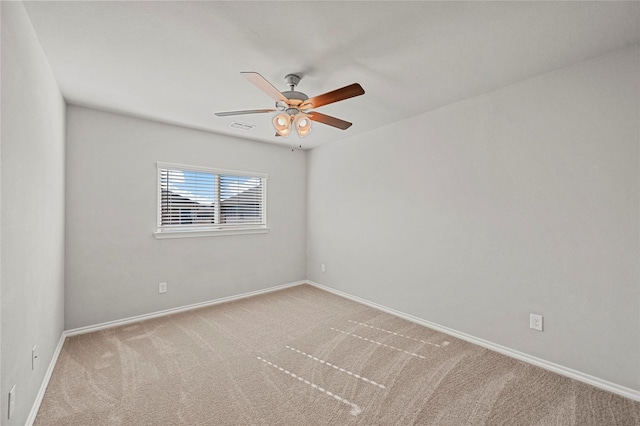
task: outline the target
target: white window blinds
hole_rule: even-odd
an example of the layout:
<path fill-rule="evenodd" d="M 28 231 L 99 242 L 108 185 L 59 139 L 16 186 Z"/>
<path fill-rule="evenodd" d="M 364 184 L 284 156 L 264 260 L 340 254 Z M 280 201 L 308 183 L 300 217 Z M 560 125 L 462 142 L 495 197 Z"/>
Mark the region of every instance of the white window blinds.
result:
<path fill-rule="evenodd" d="M 192 231 L 266 228 L 266 186 L 267 176 L 261 174 L 158 163 L 158 232 Z"/>

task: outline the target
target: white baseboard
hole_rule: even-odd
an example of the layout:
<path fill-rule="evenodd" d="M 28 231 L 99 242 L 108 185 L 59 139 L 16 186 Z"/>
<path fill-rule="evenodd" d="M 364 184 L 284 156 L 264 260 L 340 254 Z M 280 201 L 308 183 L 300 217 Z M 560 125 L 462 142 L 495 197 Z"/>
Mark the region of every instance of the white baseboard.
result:
<path fill-rule="evenodd" d="M 46 372 L 36 398 L 24 426 L 32 426 L 34 422 L 41 404 L 53 372 L 65 340 L 66 338 L 64 330 L 61 335 Z"/>
<path fill-rule="evenodd" d="M 271 287 L 251 292 L 241 294 L 188 305 L 140 315 L 93 325 L 73 329 L 65 331 L 66 336 L 71 336 L 88 333 L 100 330 L 106 329 L 150 319 L 204 307 L 241 299 L 275 291 L 294 286 L 307 283 L 307 281 L 303 280 Z"/>
<path fill-rule="evenodd" d="M 640 401 L 640 391 L 625 387 L 573 369 L 494 343 L 426 320 L 387 307 L 350 294 L 334 289 L 312 281 L 308 280 L 307 283 L 320 289 L 354 301 L 374 308 L 443 333 L 477 345 L 536 366 L 549 370 L 556 373 L 636 401 Z"/>

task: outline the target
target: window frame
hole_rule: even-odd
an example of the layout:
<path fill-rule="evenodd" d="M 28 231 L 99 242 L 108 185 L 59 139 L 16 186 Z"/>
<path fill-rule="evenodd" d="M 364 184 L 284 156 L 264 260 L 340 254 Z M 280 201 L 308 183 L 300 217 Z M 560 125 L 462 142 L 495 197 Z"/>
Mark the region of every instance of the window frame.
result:
<path fill-rule="evenodd" d="M 251 234 L 267 233 L 269 230 L 267 218 L 267 204 L 268 174 L 189 165 L 161 162 L 156 162 L 156 230 L 153 234 L 156 239 L 181 238 Z M 219 176 L 223 175 L 254 178 L 261 178 L 263 187 L 261 204 L 262 210 L 262 223 L 258 224 L 250 224 L 230 226 L 221 226 L 217 224 L 210 226 L 196 225 L 191 227 L 173 228 L 162 225 L 162 192 L 161 169 L 167 169 L 191 172 L 198 172 L 214 174 L 218 177 L 214 180 L 219 183 Z M 220 192 L 216 190 L 216 217 L 219 217 L 220 207 Z"/>

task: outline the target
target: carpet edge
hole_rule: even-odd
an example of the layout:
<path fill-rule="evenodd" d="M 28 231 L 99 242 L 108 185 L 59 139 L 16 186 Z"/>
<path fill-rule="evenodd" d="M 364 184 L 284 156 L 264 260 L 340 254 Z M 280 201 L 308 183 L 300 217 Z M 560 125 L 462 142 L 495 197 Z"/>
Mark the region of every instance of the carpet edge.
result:
<path fill-rule="evenodd" d="M 32 426 L 35 421 L 38 412 L 54 370 L 59 356 L 67 336 L 65 331 L 62 331 L 57 345 L 55 349 L 51 360 L 39 389 L 24 426 Z"/>
<path fill-rule="evenodd" d="M 350 294 L 318 283 L 307 279 L 306 283 L 317 288 L 368 306 L 421 325 L 499 353 L 539 367 L 578 381 L 621 396 L 640 402 L 640 391 L 620 385 L 546 360 L 468 334 L 423 319 Z"/>
<path fill-rule="evenodd" d="M 307 284 L 319 289 L 407 320 L 502 354 L 570 378 L 630 399 L 640 402 L 640 390 L 634 390 L 582 372 L 500 345 L 414 316 L 326 286 L 310 280 L 301 280 L 246 293 L 183 306 L 89 326 L 66 330 L 62 332 L 58 343 L 26 422 L 24 426 L 32 426 L 35 420 L 66 338 L 71 336 L 89 333 L 95 331 L 101 330 L 199 308 L 237 300 L 300 285 Z"/>
<path fill-rule="evenodd" d="M 150 313 L 83 327 L 62 331 L 58 343 L 37 394 L 24 426 L 32 426 L 36 418 L 50 380 L 65 341 L 67 337 L 83 334 L 115 327 L 127 324 L 164 316 L 176 313 L 250 297 L 304 284 L 311 284 L 306 280 L 301 280 L 246 293 L 183 306 Z"/>
<path fill-rule="evenodd" d="M 117 320 L 110 321 L 93 325 L 81 327 L 63 331 L 68 336 L 73 336 L 116 327 L 146 320 L 165 316 L 177 313 L 214 305 L 233 301 L 264 294 L 279 290 L 304 284 L 310 284 L 305 280 L 288 283 L 274 286 L 250 292 L 240 294 L 182 306 L 148 313 Z"/>

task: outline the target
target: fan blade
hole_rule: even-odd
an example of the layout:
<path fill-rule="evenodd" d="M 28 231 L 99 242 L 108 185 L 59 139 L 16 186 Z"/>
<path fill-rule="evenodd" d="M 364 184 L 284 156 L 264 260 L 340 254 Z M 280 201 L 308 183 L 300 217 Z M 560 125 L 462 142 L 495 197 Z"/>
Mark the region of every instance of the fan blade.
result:
<path fill-rule="evenodd" d="M 256 72 L 241 72 L 241 75 L 260 89 L 270 97 L 277 101 L 281 101 L 286 102 L 289 100 L 283 94 L 268 81 L 260 74 Z"/>
<path fill-rule="evenodd" d="M 311 120 L 341 129 L 341 130 L 345 130 L 350 127 L 352 123 L 336 118 L 331 116 L 316 112 L 311 112 L 306 114 Z"/>
<path fill-rule="evenodd" d="M 237 115 L 248 114 L 267 113 L 277 111 L 274 109 L 259 109 L 255 110 L 232 111 L 214 113 L 214 115 L 220 117 Z"/>
<path fill-rule="evenodd" d="M 357 82 L 348 86 L 313 97 L 303 102 L 300 108 L 317 108 L 329 104 L 350 98 L 362 95 L 366 92 L 364 90 Z"/>

